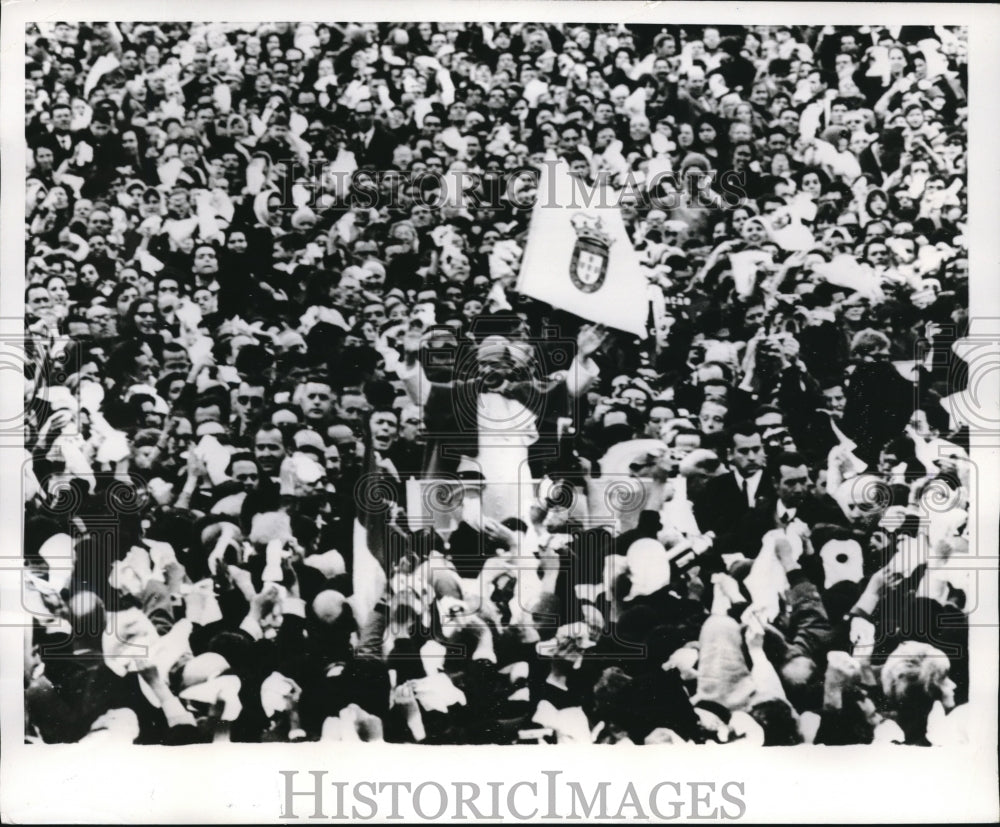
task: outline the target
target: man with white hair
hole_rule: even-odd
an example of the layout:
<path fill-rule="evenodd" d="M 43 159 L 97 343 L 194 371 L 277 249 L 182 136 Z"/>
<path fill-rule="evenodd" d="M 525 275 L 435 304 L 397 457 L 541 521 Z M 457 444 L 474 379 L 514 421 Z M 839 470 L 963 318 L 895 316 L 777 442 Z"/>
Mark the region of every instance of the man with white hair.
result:
<path fill-rule="evenodd" d="M 498 335 L 486 336 L 479 344 L 474 357 L 467 353 L 456 366 L 456 379 L 447 383 L 429 382 L 418 359 L 421 343 L 420 330 L 411 330 L 404 339 L 405 361 L 396 369 L 412 400 L 422 406 L 429 455 L 424 467 L 431 472 L 457 470 L 462 460 L 479 470 L 488 481 L 484 502 L 484 515 L 498 519 L 528 516 L 527 509 L 534 498 L 529 486 L 532 478 L 527 448 L 538 439 L 538 415 L 543 411 L 547 396 L 558 385 L 565 384 L 565 390 L 572 396 L 581 395 L 596 378 L 598 370 L 590 357 L 600 346 L 605 335 L 598 326 L 584 326 L 577 339 L 578 355 L 561 377 L 539 377 L 533 346 Z"/>
<path fill-rule="evenodd" d="M 677 120 L 693 121 L 711 109 L 711 103 L 705 93 L 707 88 L 705 71 L 703 67 L 697 64 L 692 64 L 687 69 L 682 80 L 679 84 L 675 106 L 679 106 L 680 110 L 676 114 Z"/>

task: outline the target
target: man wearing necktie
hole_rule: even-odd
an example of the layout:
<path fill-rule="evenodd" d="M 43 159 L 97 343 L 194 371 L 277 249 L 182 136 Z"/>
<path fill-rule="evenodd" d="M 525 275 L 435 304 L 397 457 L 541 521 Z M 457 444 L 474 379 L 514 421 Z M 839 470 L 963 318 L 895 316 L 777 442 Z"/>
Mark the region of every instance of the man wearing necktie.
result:
<path fill-rule="evenodd" d="M 373 101 L 363 100 L 357 103 L 354 114 L 355 132 L 351 148 L 355 155 L 359 167 L 380 170 L 387 169 L 391 164 L 395 141 L 382 125 L 375 120 Z"/>
<path fill-rule="evenodd" d="M 777 529 L 806 533 L 820 523 L 844 524 L 842 513 L 828 497 L 817 498 L 810 491 L 811 482 L 808 464 L 799 453 L 785 452 L 776 457 L 771 467 L 771 477 L 774 482 L 774 495 L 762 498 L 739 520 L 726 529 L 715 545 L 720 553 L 741 553 L 750 558 L 756 557 L 760 549 L 763 536 L 769 531 Z"/>
<path fill-rule="evenodd" d="M 744 423 L 735 427 L 729 436 L 731 442 L 727 455 L 727 461 L 731 470 L 726 474 L 713 478 L 705 487 L 694 504 L 695 517 L 701 530 L 719 532 L 731 530 L 745 514 L 752 509 L 759 498 L 771 496 L 773 492 L 764 470 L 765 455 L 761 436 L 752 423 Z"/>
<path fill-rule="evenodd" d="M 72 110 L 68 104 L 57 104 L 52 107 L 51 118 L 51 129 L 49 137 L 42 141 L 52 148 L 55 157 L 54 164 L 57 168 L 65 160 L 73 156 L 74 136 L 71 130 Z"/>

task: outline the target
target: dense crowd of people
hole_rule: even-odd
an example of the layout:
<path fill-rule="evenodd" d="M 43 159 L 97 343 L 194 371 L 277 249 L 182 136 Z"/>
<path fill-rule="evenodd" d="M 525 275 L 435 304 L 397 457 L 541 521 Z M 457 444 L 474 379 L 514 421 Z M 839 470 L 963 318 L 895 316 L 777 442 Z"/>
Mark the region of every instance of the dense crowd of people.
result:
<path fill-rule="evenodd" d="M 967 73 L 965 32 L 949 28 L 515 24 L 54 23 L 28 30 L 25 69 L 26 201 L 24 550 L 26 739 L 46 743 L 103 740 L 149 744 L 323 740 L 473 744 L 554 743 L 953 744 L 967 737 L 969 584 L 964 566 L 972 489 L 967 430 L 950 397 L 964 389 L 965 366 L 952 349 L 967 327 L 966 163 Z M 532 169 L 562 163 L 583 188 L 606 184 L 622 194 L 616 203 L 650 284 L 648 336 L 640 338 L 534 300 L 516 290 L 520 256 L 532 239 Z"/>

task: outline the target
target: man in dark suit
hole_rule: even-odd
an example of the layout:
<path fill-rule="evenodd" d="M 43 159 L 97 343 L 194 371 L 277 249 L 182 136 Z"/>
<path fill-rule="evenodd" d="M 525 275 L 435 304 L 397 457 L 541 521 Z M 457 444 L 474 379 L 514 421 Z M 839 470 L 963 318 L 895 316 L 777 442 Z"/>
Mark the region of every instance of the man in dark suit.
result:
<path fill-rule="evenodd" d="M 374 104 L 369 100 L 362 100 L 357 104 L 354 114 L 356 129 L 352 137 L 350 148 L 354 154 L 359 167 L 378 170 L 388 169 L 393 160 L 393 153 L 398 141 L 381 125 L 374 121 Z"/>
<path fill-rule="evenodd" d="M 771 466 L 771 477 L 774 483 L 774 496 L 759 499 L 756 505 L 719 537 L 714 549 L 722 554 L 739 552 L 750 558 L 757 557 L 764 535 L 771 530 L 787 528 L 794 523 L 801 523 L 810 529 L 821 523 L 840 524 L 844 522 L 842 511 L 829 497 L 817 498 L 810 494 L 809 468 L 804 458 L 798 453 L 786 452 L 776 456 Z"/>
<path fill-rule="evenodd" d="M 764 470 L 765 456 L 761 436 L 752 423 L 743 423 L 736 426 L 729 435 L 730 443 L 727 455 L 730 471 L 710 480 L 694 504 L 694 512 L 699 527 L 703 532 L 712 531 L 719 535 L 738 523 L 759 500 L 770 500 L 773 496 L 773 487 Z"/>
<path fill-rule="evenodd" d="M 51 122 L 49 131 L 36 137 L 35 144 L 51 147 L 54 157 L 53 165 L 56 169 L 66 160 L 73 157 L 76 145 L 80 140 L 80 133 L 71 131 L 72 108 L 67 104 L 56 103 L 51 110 Z"/>

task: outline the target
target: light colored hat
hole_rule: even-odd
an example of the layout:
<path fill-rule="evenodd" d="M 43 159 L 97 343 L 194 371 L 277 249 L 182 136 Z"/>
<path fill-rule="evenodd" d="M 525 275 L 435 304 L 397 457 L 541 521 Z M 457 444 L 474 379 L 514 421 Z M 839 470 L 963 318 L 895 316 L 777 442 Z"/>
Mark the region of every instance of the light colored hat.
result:
<path fill-rule="evenodd" d="M 302 429 L 294 434 L 293 440 L 295 449 L 299 449 L 309 445 L 315 447 L 323 451 L 326 446 L 321 436 L 311 429 Z"/>
<path fill-rule="evenodd" d="M 629 593 L 624 599 L 628 601 L 640 596 L 652 594 L 670 583 L 670 562 L 665 547 L 657 540 L 650 538 L 642 538 L 632 543 L 626 554 L 629 577 L 632 585 Z"/>
<path fill-rule="evenodd" d="M 207 435 L 219 435 L 227 432 L 224 426 L 217 422 L 210 421 L 208 422 L 204 422 L 198 425 L 195 434 L 196 437 L 200 438 Z"/>

